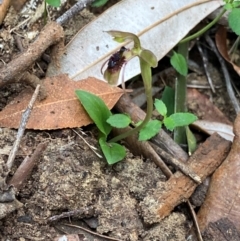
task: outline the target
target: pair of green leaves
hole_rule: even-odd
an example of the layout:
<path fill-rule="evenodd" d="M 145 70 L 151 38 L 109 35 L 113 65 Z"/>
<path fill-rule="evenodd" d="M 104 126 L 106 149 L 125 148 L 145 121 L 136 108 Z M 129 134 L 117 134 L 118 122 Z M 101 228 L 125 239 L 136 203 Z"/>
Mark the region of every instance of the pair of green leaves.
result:
<path fill-rule="evenodd" d="M 112 117 L 113 116 L 111 112 L 106 105 L 102 99 L 95 95 L 91 93 L 81 90 L 76 90 L 75 92 L 78 98 L 90 117 L 96 125 L 98 128 L 100 132 L 99 144 L 108 163 L 109 164 L 113 164 L 121 160 L 126 156 L 126 152 L 124 147 L 117 143 L 109 143 L 107 142 L 107 138 L 112 129 L 112 126 L 108 123 L 108 119 Z"/>
<path fill-rule="evenodd" d="M 156 120 L 150 120 L 145 127 L 143 127 L 140 131 L 139 136 L 139 140 L 142 141 L 148 140 L 155 136 L 160 130 L 163 124 L 168 130 L 172 131 L 177 127 L 186 126 L 194 122 L 197 118 L 196 116 L 190 113 L 174 113 L 168 116 L 167 115 L 167 108 L 163 101 L 161 100 L 156 99 L 154 105 L 156 109 L 157 112 L 161 115 L 163 119 L 162 121 Z"/>
<path fill-rule="evenodd" d="M 99 129 L 100 133 L 99 143 L 102 150 L 106 159 L 109 164 L 113 164 L 121 160 L 126 156 L 126 152 L 124 147 L 117 143 L 108 143 L 107 138 L 113 127 L 120 128 L 124 128 L 128 126 L 131 122 L 130 116 L 123 114 L 117 114 L 113 115 L 101 98 L 91 93 L 81 90 L 76 90 L 76 94 L 85 109 L 90 117 Z M 161 130 L 163 123 L 167 129 L 171 131 L 176 127 L 188 125 L 196 120 L 196 116 L 190 113 L 174 113 L 167 117 L 167 109 L 165 104 L 160 100 L 156 99 L 154 105 L 156 109 L 163 118 L 163 121 L 155 120 L 150 120 L 147 125 L 142 128 L 139 133 L 139 141 L 145 141 L 151 138 L 157 134 Z M 139 125 L 140 123 L 136 124 Z"/>

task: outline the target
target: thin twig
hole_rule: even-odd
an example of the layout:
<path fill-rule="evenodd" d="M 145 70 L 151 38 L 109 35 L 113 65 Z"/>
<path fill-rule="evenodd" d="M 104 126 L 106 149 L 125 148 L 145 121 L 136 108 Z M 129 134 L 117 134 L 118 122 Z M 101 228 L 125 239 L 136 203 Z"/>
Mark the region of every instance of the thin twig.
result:
<path fill-rule="evenodd" d="M 240 112 L 240 108 L 239 103 L 236 97 L 231 84 L 231 79 L 225 63 L 225 61 L 219 53 L 212 39 L 207 35 L 205 35 L 205 38 L 209 45 L 216 55 L 220 63 L 224 77 L 226 84 L 228 94 L 230 99 L 232 103 L 236 113 L 238 113 Z"/>
<path fill-rule="evenodd" d="M 74 227 L 85 231 L 99 237 L 110 240 L 117 241 L 124 241 L 122 240 L 110 237 L 96 233 L 80 226 L 69 224 L 63 224 L 70 227 Z"/>
<path fill-rule="evenodd" d="M 18 150 L 18 148 L 20 144 L 20 142 L 25 130 L 27 122 L 31 113 L 31 111 L 38 95 L 40 89 L 40 85 L 37 85 L 37 86 L 31 99 L 26 110 L 23 112 L 22 117 L 18 131 L 17 135 L 16 140 L 10 153 L 8 158 L 7 165 L 8 169 L 10 170 L 13 164 L 16 154 Z"/>
<path fill-rule="evenodd" d="M 150 142 L 149 142 L 156 152 L 162 157 L 169 163 L 175 167 L 176 167 L 181 170 L 184 174 L 188 176 L 192 179 L 198 184 L 202 183 L 201 182 L 201 178 L 187 165 L 184 162 L 180 161 L 173 157 L 169 154 L 156 145 Z"/>
<path fill-rule="evenodd" d="M 78 132 L 73 129 L 72 129 L 86 144 L 99 158 L 104 158 L 95 150 L 98 149 L 88 143 Z"/>
<path fill-rule="evenodd" d="M 202 59 L 205 72 L 207 79 L 214 94 L 216 92 L 213 83 L 211 76 L 208 70 L 208 60 L 206 54 L 206 52 L 205 54 L 199 42 L 198 40 L 197 43 L 198 50 L 201 55 Z"/>
<path fill-rule="evenodd" d="M 67 21 L 75 15 L 77 14 L 85 8 L 86 8 L 88 4 L 90 4 L 96 0 L 79 0 L 76 4 L 72 6 L 69 10 L 64 13 L 63 15 L 56 19 L 56 22 L 61 25 L 65 24 Z"/>
<path fill-rule="evenodd" d="M 192 205 L 188 199 L 187 202 L 187 203 L 189 207 L 190 211 L 192 215 L 193 221 L 196 229 L 197 235 L 199 241 L 203 241 L 203 240 L 199 226 L 196 215 L 195 211 L 192 206 Z"/>
<path fill-rule="evenodd" d="M 49 218 L 48 219 L 49 222 L 57 221 L 64 218 L 68 218 L 72 216 L 83 215 L 81 214 L 87 215 L 93 211 L 93 208 L 91 207 L 87 207 L 89 208 L 83 208 L 76 210 L 65 212 L 63 212 L 63 213 L 59 215 L 55 215 Z"/>
<path fill-rule="evenodd" d="M 25 180 L 29 177 L 34 167 L 39 160 L 40 157 L 43 152 L 46 148 L 49 142 L 39 143 L 38 145 L 33 153 L 31 157 L 29 157 L 27 156 L 20 165 L 14 174 L 9 184 L 14 186 L 17 190 L 19 190 L 21 189 L 23 185 Z"/>

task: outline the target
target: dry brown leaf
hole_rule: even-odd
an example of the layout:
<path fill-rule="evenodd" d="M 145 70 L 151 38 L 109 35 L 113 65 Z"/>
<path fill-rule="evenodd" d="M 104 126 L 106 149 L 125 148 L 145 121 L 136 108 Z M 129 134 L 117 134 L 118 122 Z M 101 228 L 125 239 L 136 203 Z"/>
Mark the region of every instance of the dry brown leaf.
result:
<path fill-rule="evenodd" d="M 66 75 L 60 75 L 55 77 L 45 79 L 43 84 L 48 95 L 46 99 L 42 101 L 36 101 L 26 127 L 29 129 L 38 129 L 38 130 L 67 128 L 71 128 L 84 126 L 92 122 L 75 95 L 75 90 L 80 89 L 85 90 L 97 95 L 102 98 L 110 110 L 113 107 L 124 92 L 118 87 L 113 87 L 104 82 L 94 78 L 90 78 L 79 81 L 73 81 Z M 0 127 L 17 128 L 18 129 L 22 113 L 26 108 L 33 93 L 33 89 L 27 88 L 0 112 Z"/>
<path fill-rule="evenodd" d="M 233 63 L 230 58 L 228 54 L 227 43 L 227 31 L 225 27 L 221 25 L 216 33 L 215 37 L 216 41 L 216 45 L 219 51 L 223 58 L 231 64 L 236 72 L 240 75 L 240 67 Z"/>
<path fill-rule="evenodd" d="M 229 154 L 226 159 L 213 175 L 208 192 L 206 199 L 200 210 L 198 214 L 198 220 L 201 231 L 204 231 L 205 228 L 210 222 L 214 222 L 222 218 L 228 218 L 235 225 L 238 230 L 240 230 L 240 191 L 240 154 L 240 114 L 238 114 L 234 124 L 234 131 L 235 137 Z"/>
<path fill-rule="evenodd" d="M 214 122 L 218 122 L 230 125 L 232 125 L 231 121 L 212 103 L 206 95 L 200 93 L 198 90 L 194 89 L 188 89 L 187 93 L 188 109 L 195 113 L 199 118 L 200 119 Z"/>

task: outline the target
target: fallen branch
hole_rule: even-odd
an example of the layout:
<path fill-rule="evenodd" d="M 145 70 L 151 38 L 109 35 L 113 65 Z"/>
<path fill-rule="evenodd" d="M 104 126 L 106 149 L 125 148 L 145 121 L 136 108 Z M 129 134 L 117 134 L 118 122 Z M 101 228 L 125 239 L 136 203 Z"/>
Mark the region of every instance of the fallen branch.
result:
<path fill-rule="evenodd" d="M 9 63 L 1 68 L 0 71 L 0 87 L 10 83 L 15 82 L 21 79 L 25 72 L 42 54 L 49 46 L 62 42 L 65 35 L 61 26 L 55 22 L 50 22 L 44 27 L 37 38 L 29 47 L 25 52 L 21 53 L 18 57 L 14 59 Z"/>
<path fill-rule="evenodd" d="M 170 214 L 174 207 L 187 200 L 191 196 L 197 185 L 194 181 L 180 172 L 176 172 L 168 181 L 159 186 L 151 196 L 147 196 L 140 204 L 142 210 L 143 216 L 145 222 L 150 224 L 158 222 L 165 217 Z M 226 157 L 230 148 L 231 142 L 228 141 L 219 136 L 219 135 L 215 133 L 207 139 L 196 151 L 189 159 L 189 167 L 203 180 L 208 176 L 212 174 L 215 170 L 222 162 Z"/>
<path fill-rule="evenodd" d="M 35 167 L 39 160 L 43 152 L 46 148 L 48 144 L 47 142 L 43 143 L 38 144 L 37 148 L 36 148 L 31 157 L 26 157 L 20 165 L 14 174 L 12 178 L 9 183 L 9 185 L 13 185 L 18 191 L 22 188 L 23 185 L 25 180 L 29 177 L 34 167 Z"/>
<path fill-rule="evenodd" d="M 12 149 L 9 155 L 7 163 L 7 166 L 9 170 L 11 169 L 17 152 L 21 139 L 23 135 L 29 118 L 34 104 L 38 95 L 40 89 L 40 85 L 38 85 L 25 111 L 23 112 L 22 117 L 18 131 L 16 141 L 15 141 Z"/>

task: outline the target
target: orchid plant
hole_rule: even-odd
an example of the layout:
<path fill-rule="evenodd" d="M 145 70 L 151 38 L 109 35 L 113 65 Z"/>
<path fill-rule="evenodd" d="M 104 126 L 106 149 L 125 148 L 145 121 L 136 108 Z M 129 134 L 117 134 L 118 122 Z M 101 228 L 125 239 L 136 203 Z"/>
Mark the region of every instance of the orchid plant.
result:
<path fill-rule="evenodd" d="M 131 59 L 135 57 L 139 57 L 140 68 L 146 95 L 147 103 L 147 112 L 144 120 L 138 123 L 134 124 L 134 128 L 119 135 L 109 140 L 107 138 L 113 127 L 120 128 L 126 127 L 132 122 L 128 115 L 121 114 L 113 115 L 102 100 L 98 97 L 88 92 L 81 90 L 76 90 L 76 94 L 85 109 L 100 131 L 99 138 L 99 144 L 109 164 L 113 164 L 123 159 L 126 155 L 125 148 L 119 144 L 117 142 L 129 136 L 139 132 L 139 140 L 143 141 L 151 138 L 159 132 L 163 123 L 166 128 L 172 131 L 175 127 L 188 125 L 196 120 L 196 116 L 190 113 L 175 113 L 167 117 L 167 109 L 165 105 L 162 101 L 156 99 L 153 105 L 152 91 L 152 79 L 151 68 L 156 67 L 158 63 L 155 55 L 149 50 L 143 48 L 138 37 L 134 34 L 128 32 L 114 31 L 108 31 L 107 33 L 111 35 L 116 42 L 123 43 L 130 40 L 135 44 L 130 50 L 122 46 L 119 51 L 112 55 L 107 61 L 107 67 L 103 74 L 107 82 L 112 85 L 117 85 L 121 71 Z M 162 117 L 162 121 L 156 120 L 151 120 L 153 109 L 154 105 L 156 109 Z M 122 81 L 122 85 L 125 90 L 123 77 Z M 106 63 L 102 66 L 102 70 Z M 96 109 L 100 110 L 96 113 Z"/>

